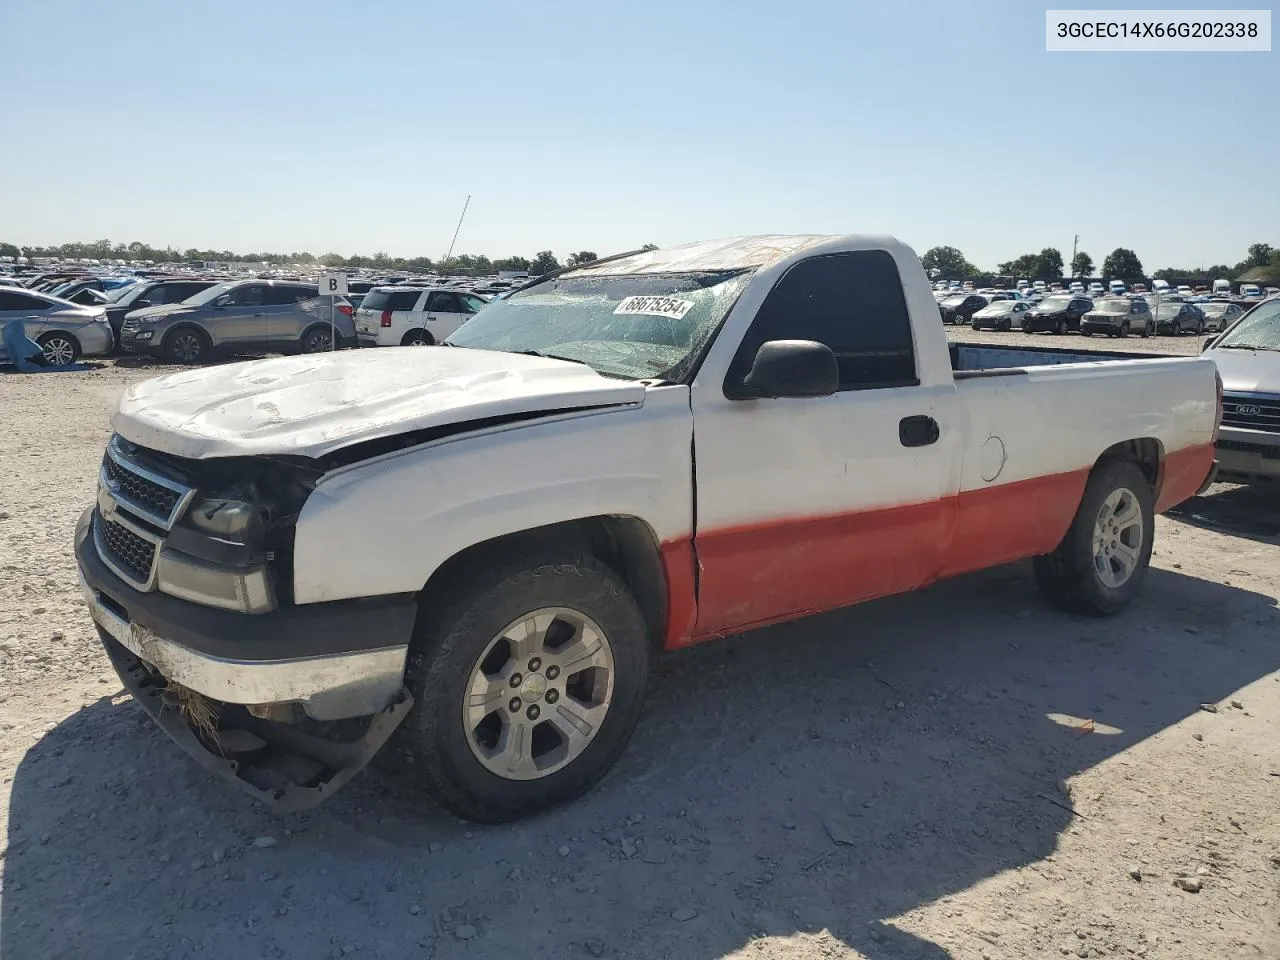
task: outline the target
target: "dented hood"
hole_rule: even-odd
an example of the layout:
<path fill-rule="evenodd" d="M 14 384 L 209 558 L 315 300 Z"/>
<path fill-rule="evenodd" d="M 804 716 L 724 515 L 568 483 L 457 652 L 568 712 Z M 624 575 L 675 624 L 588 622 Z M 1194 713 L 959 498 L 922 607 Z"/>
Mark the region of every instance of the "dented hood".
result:
<path fill-rule="evenodd" d="M 605 378 L 583 364 L 538 357 L 465 348 L 417 347 L 372 349 L 261 360 L 176 373 L 134 385 L 123 396 L 111 423 L 118 434 L 144 447 L 192 459 L 268 454 L 317 457 L 360 441 L 480 419 L 563 409 L 642 403 L 645 390 L 643 383 Z"/>

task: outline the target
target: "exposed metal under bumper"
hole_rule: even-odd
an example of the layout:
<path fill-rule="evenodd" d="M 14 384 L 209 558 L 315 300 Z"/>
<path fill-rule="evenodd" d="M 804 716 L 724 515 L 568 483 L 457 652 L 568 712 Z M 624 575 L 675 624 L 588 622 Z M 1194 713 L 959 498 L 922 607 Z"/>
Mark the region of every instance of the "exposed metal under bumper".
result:
<path fill-rule="evenodd" d="M 156 668 L 165 678 L 222 702 L 247 705 L 299 702 L 307 714 L 318 721 L 376 714 L 401 695 L 408 648 L 404 645 L 297 659 L 244 661 L 216 657 L 179 644 L 129 622 L 108 607 L 80 573 L 80 584 L 94 621 L 117 642 L 135 656 Z"/>
<path fill-rule="evenodd" d="M 282 813 L 314 807 L 334 794 L 368 764 L 412 709 L 413 697 L 403 688 L 394 703 L 369 719 L 359 736 L 338 742 L 299 728 L 255 718 L 239 706 L 219 704 L 216 732 L 197 733 L 168 699 L 165 681 L 99 625 L 99 633 L 107 653 L 124 686 L 149 715 L 183 749 L 207 769 L 227 779 L 251 795 Z"/>

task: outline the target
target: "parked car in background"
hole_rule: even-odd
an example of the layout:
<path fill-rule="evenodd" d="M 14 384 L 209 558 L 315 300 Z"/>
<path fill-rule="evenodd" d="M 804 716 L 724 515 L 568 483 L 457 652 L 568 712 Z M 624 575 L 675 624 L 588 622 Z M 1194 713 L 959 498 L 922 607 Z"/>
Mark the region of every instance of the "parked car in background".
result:
<path fill-rule="evenodd" d="M 1113 295 L 1124 295 L 1127 291 L 1127 285 L 1122 281 L 1118 280 L 1114 280 L 1109 283 L 1108 288 L 1109 293 Z"/>
<path fill-rule="evenodd" d="M 1056 294 L 1048 297 L 1036 304 L 1022 317 L 1022 328 L 1024 332 L 1039 332 L 1046 331 L 1059 334 L 1079 330 L 1081 318 L 1094 307 L 1092 301 L 1083 296 Z"/>
<path fill-rule="evenodd" d="M 1094 281 L 1089 284 L 1088 291 L 1092 296 L 1097 297 L 1101 296 L 1106 292 L 1102 284 L 1102 283 Z"/>
<path fill-rule="evenodd" d="M 1094 308 L 1082 316 L 1079 329 L 1085 337 L 1097 333 L 1103 333 L 1109 336 L 1125 336 L 1134 331 L 1145 337 L 1155 333 L 1155 319 L 1145 298 L 1107 297 L 1095 303 Z"/>
<path fill-rule="evenodd" d="M 1229 325 L 1244 315 L 1245 309 L 1234 303 L 1223 301 L 1211 301 L 1199 305 L 1205 320 L 1204 331 L 1219 332 L 1226 329 Z"/>
<path fill-rule="evenodd" d="M 433 287 L 423 288 L 377 287 L 366 294 L 355 317 L 356 332 L 361 346 L 400 346 L 431 345 L 442 341 L 483 307 L 487 301 L 466 291 Z"/>
<path fill-rule="evenodd" d="M 989 329 L 1007 331 L 1014 329 L 1023 329 L 1023 318 L 1031 308 L 1031 303 L 1020 299 L 1003 299 L 994 301 L 973 314 L 971 321 L 973 329 Z"/>
<path fill-rule="evenodd" d="M 1253 299 L 1262 298 L 1262 290 L 1257 284 L 1242 284 L 1240 288 L 1240 293 L 1242 297 Z"/>
<path fill-rule="evenodd" d="M 1205 316 L 1198 305 L 1184 301 L 1162 301 L 1157 307 L 1155 313 L 1156 333 L 1177 335 L 1188 333 L 1202 334 L 1205 329 Z"/>
<path fill-rule="evenodd" d="M 192 279 L 173 277 L 148 279 L 121 289 L 115 299 L 106 305 L 107 314 L 118 341 L 123 323 L 129 313 L 151 307 L 180 303 L 220 282 L 212 279 Z"/>
<path fill-rule="evenodd" d="M 1204 355 L 1216 363 L 1223 386 L 1222 414 L 1215 452 L 1218 479 L 1229 482 L 1251 483 L 1280 481 L 1280 298 L 1259 303 L 1223 333 L 1210 340 Z"/>
<path fill-rule="evenodd" d="M 45 364 L 54 367 L 72 364 L 81 357 L 106 356 L 113 350 L 114 338 L 104 310 L 100 307 L 86 307 L 33 291 L 0 286 L 0 330 L 12 321 L 22 321 L 27 337 L 40 345 Z M 6 349 L 0 339 L 0 362 L 9 362 Z"/>
<path fill-rule="evenodd" d="M 970 324 L 974 314 L 988 305 L 990 301 L 986 296 L 974 293 L 961 293 L 945 299 L 938 304 L 943 323 L 960 324 Z"/>
<path fill-rule="evenodd" d="M 236 280 L 213 285 L 180 303 L 147 308 L 129 313 L 122 324 L 120 348 L 123 352 L 149 354 L 174 362 L 192 364 L 204 359 L 212 352 L 320 352 L 330 350 L 330 298 L 318 296 L 316 284 L 297 281 Z M 343 297 L 335 298 L 333 319 L 341 346 L 355 345 L 351 306 Z"/>

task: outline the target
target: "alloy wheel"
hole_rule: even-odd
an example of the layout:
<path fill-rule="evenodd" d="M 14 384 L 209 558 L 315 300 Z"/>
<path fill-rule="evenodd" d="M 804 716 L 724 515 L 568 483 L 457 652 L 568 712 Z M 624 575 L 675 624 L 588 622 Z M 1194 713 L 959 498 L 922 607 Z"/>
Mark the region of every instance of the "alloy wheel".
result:
<path fill-rule="evenodd" d="M 1093 563 L 1100 580 L 1106 586 L 1114 589 L 1123 586 L 1137 569 L 1142 552 L 1144 529 L 1142 510 L 1136 495 L 1129 488 L 1121 487 L 1112 491 L 1100 507 L 1093 536 Z"/>
<path fill-rule="evenodd" d="M 65 366 L 73 362 L 75 355 L 75 346 L 67 338 L 60 336 L 55 336 L 42 341 L 42 354 L 46 363 L 50 366 Z"/>
<path fill-rule="evenodd" d="M 548 776 L 577 759 L 597 735 L 611 706 L 615 677 L 613 650 L 604 631 L 586 615 L 570 608 L 550 607 L 537 609 L 511 623 L 488 643 L 472 667 L 460 714 L 468 743 L 475 758 L 491 773 L 504 779 L 528 781 Z"/>

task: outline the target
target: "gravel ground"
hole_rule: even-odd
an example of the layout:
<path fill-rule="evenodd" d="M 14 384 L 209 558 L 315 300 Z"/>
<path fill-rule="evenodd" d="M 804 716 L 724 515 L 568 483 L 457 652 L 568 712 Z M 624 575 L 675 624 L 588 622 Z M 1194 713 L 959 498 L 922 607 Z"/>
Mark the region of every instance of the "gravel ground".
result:
<path fill-rule="evenodd" d="M 124 387 L 154 371 L 107 364 L 95 372 L 0 377 L 0 934 L 2 960 L 37 958 L 619 957 L 956 958 L 1136 957 L 1203 960 L 1280 957 L 1280 550 L 1280 501 L 1265 492 L 1218 486 L 1159 523 L 1154 565 L 1141 600 L 1114 620 L 1074 620 L 1040 602 L 1025 564 L 997 569 L 922 591 L 672 655 L 659 662 L 645 719 L 622 762 L 597 790 L 571 806 L 514 826 L 481 828 L 461 823 L 402 790 L 390 773 L 368 773 L 319 811 L 279 819 L 184 757 L 129 699 L 105 663 L 77 591 L 70 544 L 76 516 L 90 501 L 113 402 Z"/>

